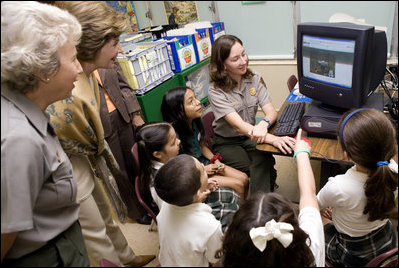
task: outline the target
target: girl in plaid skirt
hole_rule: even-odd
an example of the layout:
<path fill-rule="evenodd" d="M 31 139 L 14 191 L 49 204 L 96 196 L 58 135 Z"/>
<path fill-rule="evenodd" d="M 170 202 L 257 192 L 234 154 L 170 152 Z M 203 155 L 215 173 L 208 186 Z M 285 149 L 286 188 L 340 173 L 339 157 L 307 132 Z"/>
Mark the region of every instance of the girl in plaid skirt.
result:
<path fill-rule="evenodd" d="M 363 108 L 350 111 L 344 114 L 338 126 L 339 136 L 342 148 L 346 157 L 355 163 L 346 173 L 329 178 L 328 183 L 319 191 L 317 198 L 323 216 L 333 221 L 324 226 L 325 234 L 326 258 L 332 265 L 347 266 L 363 266 L 376 256 L 396 247 L 396 239 L 395 232 L 389 219 L 389 215 L 395 208 L 395 198 L 397 198 L 397 163 L 392 159 L 397 153 L 396 135 L 394 126 L 384 113 L 373 109 Z"/>

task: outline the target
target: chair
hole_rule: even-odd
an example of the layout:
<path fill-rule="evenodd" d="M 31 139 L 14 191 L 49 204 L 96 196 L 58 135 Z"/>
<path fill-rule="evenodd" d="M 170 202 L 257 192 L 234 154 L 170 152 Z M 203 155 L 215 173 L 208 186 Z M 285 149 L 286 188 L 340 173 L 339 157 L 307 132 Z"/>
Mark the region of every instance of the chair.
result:
<path fill-rule="evenodd" d="M 136 176 L 135 179 L 135 191 L 137 198 L 139 202 L 144 208 L 147 212 L 152 218 L 155 223 L 156 224 L 157 224 L 156 215 L 150 207 L 150 206 L 147 205 L 143 199 L 140 192 L 140 185 L 139 176 Z M 139 159 L 138 152 L 137 143 L 136 143 L 132 146 L 131 151 L 133 158 L 136 162 L 137 166 L 139 166 Z M 154 231 L 155 229 L 151 226 L 149 230 L 150 231 Z"/>
<path fill-rule="evenodd" d="M 215 135 L 212 124 L 215 118 L 214 114 L 211 110 L 210 112 L 206 113 L 202 118 L 204 126 L 205 134 L 205 141 L 208 148 L 212 149 L 212 145 L 211 140 L 214 136 Z"/>
<path fill-rule="evenodd" d="M 298 81 L 298 80 L 295 75 L 291 75 L 287 81 L 287 85 L 290 93 L 294 88 L 295 86 Z"/>
<path fill-rule="evenodd" d="M 119 266 L 112 262 L 107 259 L 103 258 L 101 259 L 100 259 L 99 263 L 100 267 L 119 267 Z"/>
<path fill-rule="evenodd" d="M 381 254 L 377 256 L 370 261 L 364 266 L 367 267 L 397 267 L 398 265 L 398 247 L 395 248 L 387 252 Z"/>

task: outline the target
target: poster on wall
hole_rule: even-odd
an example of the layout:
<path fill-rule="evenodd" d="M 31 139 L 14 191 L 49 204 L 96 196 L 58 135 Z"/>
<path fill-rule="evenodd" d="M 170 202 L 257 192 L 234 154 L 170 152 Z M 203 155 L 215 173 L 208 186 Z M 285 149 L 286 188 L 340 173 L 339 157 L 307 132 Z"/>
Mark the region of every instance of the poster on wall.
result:
<path fill-rule="evenodd" d="M 108 4 L 114 8 L 118 11 L 121 11 L 125 13 L 129 20 L 132 32 L 137 32 L 139 29 L 139 27 L 135 11 L 133 1 L 104 1 Z"/>
<path fill-rule="evenodd" d="M 164 1 L 164 5 L 166 16 L 168 22 L 170 21 L 170 17 L 173 13 L 174 17 L 175 23 L 180 25 L 183 24 L 187 24 L 193 22 L 199 21 L 199 18 L 197 10 L 196 1 Z"/>

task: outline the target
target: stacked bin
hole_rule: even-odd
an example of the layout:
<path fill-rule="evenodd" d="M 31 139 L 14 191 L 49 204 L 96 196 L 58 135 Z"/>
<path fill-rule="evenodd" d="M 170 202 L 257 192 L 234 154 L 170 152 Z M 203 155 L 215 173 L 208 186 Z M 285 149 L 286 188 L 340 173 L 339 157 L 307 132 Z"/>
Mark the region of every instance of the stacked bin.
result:
<path fill-rule="evenodd" d="M 130 86 L 135 90 L 136 95 L 142 95 L 149 91 L 158 85 L 170 78 L 174 75 L 169 60 L 167 49 L 167 45 L 165 41 L 158 41 L 156 42 L 148 42 L 123 44 L 124 53 L 118 60 Z"/>
<path fill-rule="evenodd" d="M 225 32 L 224 22 L 217 22 L 215 23 L 211 23 L 212 27 L 212 36 L 211 34 L 212 44 L 214 43 L 214 42 L 219 36 L 227 34 Z"/>
<path fill-rule="evenodd" d="M 201 29 L 196 29 L 196 33 L 197 32 L 194 36 L 195 40 L 194 46 L 196 50 L 197 56 L 198 61 L 200 62 L 210 57 L 211 55 L 212 40 L 210 36 L 211 36 L 210 28 L 203 28 Z"/>
<path fill-rule="evenodd" d="M 120 40 L 121 44 L 125 43 L 129 43 L 131 42 L 135 43 L 142 42 L 151 42 L 153 39 L 151 33 L 133 33 L 131 34 L 123 34 L 120 36 Z"/>
<path fill-rule="evenodd" d="M 177 73 L 182 71 L 198 63 L 196 49 L 194 45 L 195 40 L 192 35 L 186 35 L 184 36 L 176 36 L 172 37 L 168 36 L 162 37 L 162 39 L 167 41 L 167 46 L 171 67 L 173 72 Z"/>

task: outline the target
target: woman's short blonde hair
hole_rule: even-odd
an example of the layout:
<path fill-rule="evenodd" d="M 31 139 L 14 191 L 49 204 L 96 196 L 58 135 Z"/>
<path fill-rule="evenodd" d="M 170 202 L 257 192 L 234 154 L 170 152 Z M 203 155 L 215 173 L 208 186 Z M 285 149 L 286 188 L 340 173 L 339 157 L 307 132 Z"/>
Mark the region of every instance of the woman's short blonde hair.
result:
<path fill-rule="evenodd" d="M 58 49 L 69 41 L 73 44 L 77 45 L 81 36 L 81 27 L 77 19 L 67 12 L 56 7 L 32 1 L 27 2 L 1 1 L 1 83 L 8 83 L 13 90 L 18 90 L 24 93 L 36 87 L 38 79 L 38 75 L 51 76 L 58 72 L 60 65 L 58 55 Z"/>
<path fill-rule="evenodd" d="M 68 11 L 77 18 L 82 26 L 82 36 L 80 44 L 77 47 L 77 56 L 79 61 L 89 62 L 94 60 L 103 46 L 111 39 L 118 38 L 124 32 L 128 30 L 129 26 L 129 21 L 123 12 L 119 12 L 104 2 L 96 1 L 55 1 L 54 4 L 59 7 Z"/>

